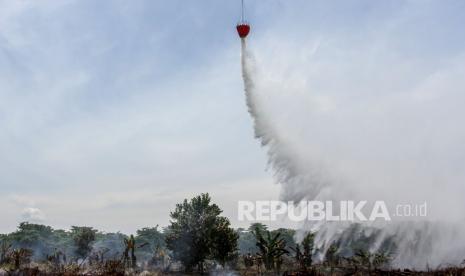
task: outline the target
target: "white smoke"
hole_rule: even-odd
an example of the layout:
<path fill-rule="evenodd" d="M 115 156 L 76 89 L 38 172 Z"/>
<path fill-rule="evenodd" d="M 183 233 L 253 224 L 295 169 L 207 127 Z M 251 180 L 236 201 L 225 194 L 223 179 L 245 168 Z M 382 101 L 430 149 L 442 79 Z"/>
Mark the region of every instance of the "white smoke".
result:
<path fill-rule="evenodd" d="M 256 68 L 256 63 L 243 38 L 242 43 L 242 65 L 247 105 L 254 122 L 255 135 L 267 149 L 270 166 L 276 174 L 276 179 L 282 186 L 282 200 L 383 200 L 390 206 L 407 203 L 416 204 L 428 202 L 428 221 L 402 221 L 398 219 L 390 223 L 378 223 L 367 225 L 382 230 L 376 236 L 371 250 L 375 252 L 386 238 L 393 237 L 397 245 L 394 266 L 422 268 L 444 264 L 459 264 L 465 257 L 465 228 L 462 222 L 465 209 L 463 181 L 465 177 L 464 163 L 465 155 L 463 140 L 465 133 L 460 121 L 461 109 L 459 102 L 465 102 L 464 93 L 458 93 L 465 85 L 462 77 L 465 72 L 465 56 L 453 60 L 442 70 L 413 85 L 391 83 L 387 85 L 393 91 L 381 97 L 369 89 L 384 90 L 377 85 L 369 86 L 377 80 L 371 80 L 359 85 L 360 91 L 355 94 L 329 93 L 325 95 L 311 87 L 309 77 L 282 71 L 265 74 Z M 339 223 L 304 224 L 303 229 L 319 230 L 316 239 L 317 246 L 325 250 L 332 241 L 340 238 L 350 225 Z M 342 89 L 334 82 L 333 89 Z M 342 79 L 342 84 L 353 84 Z M 264 65 L 259 68 L 269 68 Z"/>
<path fill-rule="evenodd" d="M 328 180 L 324 179 L 324 175 L 312 168 L 316 167 L 309 164 L 301 165 L 303 160 L 298 160 L 299 156 L 292 146 L 293 144 L 289 137 L 284 131 L 280 132 L 278 121 L 272 121 L 272 117 L 266 115 L 273 111 L 267 110 L 270 106 L 266 104 L 267 93 L 268 91 L 257 79 L 258 73 L 255 68 L 255 64 L 253 55 L 247 48 L 246 40 L 242 38 L 242 73 L 244 82 L 246 102 L 248 110 L 254 121 L 254 125 L 255 137 L 261 141 L 262 146 L 267 146 L 268 150 L 269 164 L 275 172 L 275 174 L 279 182 L 288 186 L 298 186 L 304 182 L 311 183 L 311 185 L 306 185 L 307 191 L 295 193 L 299 189 L 287 189 L 283 190 L 285 199 L 294 199 L 301 200 L 305 198 L 305 194 L 318 194 L 323 187 L 329 185 Z M 286 135 L 279 135 L 283 133 Z"/>
<path fill-rule="evenodd" d="M 33 207 L 27 207 L 22 210 L 21 216 L 23 221 L 25 221 L 35 223 L 42 223 L 45 219 L 45 215 L 40 209 Z"/>

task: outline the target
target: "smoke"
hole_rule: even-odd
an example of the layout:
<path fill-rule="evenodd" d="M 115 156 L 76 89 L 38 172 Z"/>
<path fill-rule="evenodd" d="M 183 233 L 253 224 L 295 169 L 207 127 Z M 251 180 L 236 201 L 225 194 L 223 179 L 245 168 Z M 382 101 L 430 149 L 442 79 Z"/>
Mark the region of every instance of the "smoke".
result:
<path fill-rule="evenodd" d="M 40 209 L 33 207 L 27 207 L 29 208 L 24 208 L 21 214 L 21 217 L 23 221 L 25 221 L 35 223 L 42 223 L 45 219 L 45 215 Z"/>
<path fill-rule="evenodd" d="M 344 85 L 352 85 L 360 89 L 355 93 L 324 93 L 311 86 L 312 79 L 300 72 L 289 72 L 282 69 L 272 72 L 273 68 L 256 61 L 243 38 L 242 43 L 242 69 L 247 107 L 254 123 L 255 136 L 267 150 L 269 166 L 275 173 L 276 179 L 282 186 L 282 200 L 336 200 L 384 200 L 391 210 L 399 204 L 421 204 L 426 202 L 428 206 L 427 220 L 412 218 L 403 219 L 394 217 L 392 222 L 364 223 L 360 233 L 372 239 L 370 251 L 377 252 L 388 239 L 396 245 L 393 264 L 398 267 L 424 268 L 428 266 L 433 267 L 443 264 L 459 264 L 465 257 L 465 227 L 462 221 L 465 205 L 462 198 L 465 190 L 462 184 L 465 179 L 463 138 L 465 134 L 459 118 L 463 116 L 459 102 L 463 102 L 464 96 L 458 92 L 465 84 L 461 76 L 465 71 L 465 57 L 461 55 L 451 60 L 440 70 L 412 84 L 405 81 L 405 73 L 415 68 L 398 66 L 400 72 L 386 78 L 392 82 L 383 87 L 376 84 L 377 79 L 366 80 L 354 71 L 352 80 L 341 79 L 341 84 L 336 83 L 334 77 L 329 85 L 334 90 L 345 91 Z M 321 222 L 303 224 L 302 230 L 318 231 L 315 244 L 324 252 L 335 241 L 349 242 L 350 223 Z M 268 69 L 266 73 L 256 68 L 258 64 Z"/>

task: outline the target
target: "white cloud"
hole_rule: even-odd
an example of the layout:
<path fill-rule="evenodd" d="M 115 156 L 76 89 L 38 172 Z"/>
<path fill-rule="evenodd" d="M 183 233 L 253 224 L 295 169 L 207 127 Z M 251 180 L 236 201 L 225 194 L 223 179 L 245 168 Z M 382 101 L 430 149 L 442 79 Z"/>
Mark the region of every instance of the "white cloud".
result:
<path fill-rule="evenodd" d="M 37 223 L 43 223 L 46 217 L 45 216 L 45 215 L 40 209 L 32 207 L 27 207 L 29 208 L 24 208 L 21 214 L 21 217 L 23 221 Z"/>

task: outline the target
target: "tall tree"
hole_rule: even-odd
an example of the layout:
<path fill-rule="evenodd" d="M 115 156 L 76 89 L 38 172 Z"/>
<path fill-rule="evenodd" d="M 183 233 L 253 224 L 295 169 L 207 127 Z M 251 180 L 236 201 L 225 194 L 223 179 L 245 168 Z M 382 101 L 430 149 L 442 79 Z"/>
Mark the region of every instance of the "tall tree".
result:
<path fill-rule="evenodd" d="M 236 251 L 237 243 L 237 236 L 229 231 L 229 223 L 228 219 L 220 216 L 222 210 L 215 204 L 211 203 L 211 197 L 207 194 L 202 194 L 193 198 L 189 202 L 186 198 L 183 203 L 176 205 L 175 211 L 171 212 L 171 223 L 166 230 L 166 242 L 167 246 L 173 253 L 173 257 L 177 260 L 181 261 L 187 271 L 192 271 L 196 266 L 199 271 L 203 272 L 203 264 L 206 259 L 221 259 L 220 262 L 226 260 L 229 255 Z"/>

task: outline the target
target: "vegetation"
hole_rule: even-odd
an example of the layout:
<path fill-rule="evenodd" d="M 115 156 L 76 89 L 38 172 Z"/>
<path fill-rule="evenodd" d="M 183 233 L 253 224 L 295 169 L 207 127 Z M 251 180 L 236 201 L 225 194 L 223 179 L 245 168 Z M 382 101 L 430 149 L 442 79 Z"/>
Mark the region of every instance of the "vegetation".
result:
<path fill-rule="evenodd" d="M 314 234 L 310 232 L 306 234 L 303 240 L 300 244 L 296 244 L 295 248 L 293 250 L 295 253 L 295 259 L 297 263 L 302 271 L 307 271 L 311 268 L 313 260 L 314 238 Z"/>
<path fill-rule="evenodd" d="M 233 259 L 236 253 L 238 234 L 230 227 L 230 223 L 228 219 L 219 215 L 223 212 L 216 204 L 212 204 L 209 194 L 203 194 L 193 198 L 189 202 L 186 198 L 182 204 L 177 204 L 175 211 L 171 213 L 171 225 L 167 227 L 166 240 L 167 248 L 173 252 L 174 259 L 180 261 L 184 266 L 187 271 L 192 271 L 196 266 L 199 272 L 204 272 L 205 259 L 212 259 L 217 261 L 224 266 L 227 261 Z"/>
<path fill-rule="evenodd" d="M 258 255 L 267 270 L 274 270 L 279 272 L 283 261 L 283 255 L 290 253 L 286 248 L 286 242 L 281 236 L 281 232 L 274 233 L 259 227 L 255 226 L 253 233 L 257 241 L 256 245 L 259 249 Z"/>
<path fill-rule="evenodd" d="M 91 244 L 91 243 L 95 241 L 97 230 L 96 230 L 91 227 L 84 227 L 72 226 L 71 230 L 71 234 L 73 238 L 74 244 L 76 248 L 75 252 L 78 257 L 83 259 L 88 257 L 88 256 L 92 249 Z"/>
<path fill-rule="evenodd" d="M 247 229 L 233 229 L 226 217 L 221 216 L 222 210 L 211 199 L 207 193 L 179 203 L 171 214 L 170 224 L 167 228 L 147 227 L 137 230 L 134 236 L 121 233 L 105 233 L 87 226 L 73 226 L 68 230 L 53 229 L 49 226 L 24 222 L 19 225 L 17 230 L 9 234 L 0 234 L 0 274 L 23 275 L 136 275 L 145 270 L 145 276 L 150 271 L 156 275 L 185 271 L 202 273 L 219 269 L 235 270 L 245 275 L 265 274 L 270 275 L 428 275 L 465 275 L 465 267 L 448 267 L 420 272 L 409 270 L 392 270 L 390 265 L 396 246 L 390 236 L 379 246 L 379 250 L 375 252 L 369 250 L 378 233 L 375 229 L 367 229 L 355 224 L 342 234 L 340 240 L 336 240 L 327 247 L 317 248 L 314 242 L 316 233 L 299 233 L 300 240 L 296 242 L 296 230 L 284 229 L 269 230 L 265 224 L 254 223 Z"/>

